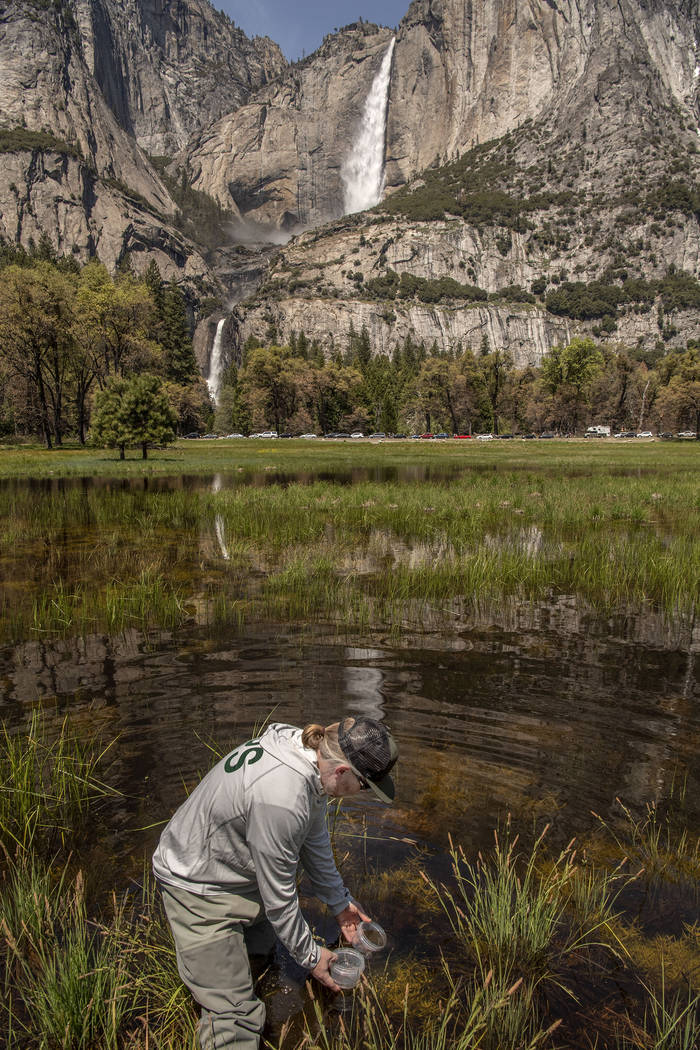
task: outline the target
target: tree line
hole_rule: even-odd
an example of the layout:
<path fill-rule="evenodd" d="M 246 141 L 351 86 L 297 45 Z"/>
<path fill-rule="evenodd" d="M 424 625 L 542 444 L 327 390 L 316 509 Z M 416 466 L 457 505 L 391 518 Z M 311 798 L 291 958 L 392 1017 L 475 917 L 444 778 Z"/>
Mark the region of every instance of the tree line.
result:
<path fill-rule="evenodd" d="M 59 446 L 68 437 L 123 449 L 130 446 L 146 447 L 191 431 L 243 432 L 274 428 L 278 433 L 381 431 L 386 433 L 579 431 L 589 423 L 608 423 L 618 429 L 700 430 L 700 342 L 668 351 L 661 343 L 654 353 L 577 338 L 548 352 L 539 365 L 516 369 L 510 353 L 483 340 L 476 349 L 459 343 L 448 351 L 427 347 L 408 337 L 389 354 L 374 354 L 367 330 L 350 330 L 345 347 L 325 348 L 300 331 L 283 344 L 273 328 L 264 340 L 248 338 L 240 361 L 228 367 L 215 409 L 195 361 L 185 298 L 175 284 L 163 281 L 154 261 L 140 277 L 125 263 L 113 277 L 97 260 L 80 267 L 72 257 L 56 258 L 47 240 L 28 250 L 0 243 L 0 435 L 41 435 L 47 447 Z"/>
<path fill-rule="evenodd" d="M 74 437 L 85 444 L 96 398 L 117 382 L 130 383 L 145 375 L 153 376 L 171 409 L 173 429 L 183 432 L 201 426 L 211 410 L 207 388 L 199 373 L 194 356 L 186 301 L 176 284 L 163 280 L 155 262 L 151 262 L 142 277 L 134 274 L 127 260 L 114 277 L 97 260 L 80 267 L 72 256 L 57 258 L 46 238 L 28 251 L 14 245 L 0 244 L 0 435 L 40 435 L 48 448 L 61 446 L 66 437 Z"/>
<path fill-rule="evenodd" d="M 700 433 L 700 342 L 681 349 L 648 353 L 627 347 L 599 344 L 590 338 L 574 338 L 567 346 L 554 346 L 536 367 L 516 368 L 510 354 L 502 348 L 492 348 L 485 337 L 476 349 L 458 344 L 448 352 L 418 344 L 409 337 L 390 354 L 374 354 L 365 328 L 358 333 L 351 329 L 346 348 L 327 355 L 318 343 L 309 341 L 303 332 L 293 333 L 287 345 L 279 345 L 273 330 L 265 344 L 251 337 L 246 343 L 240 365 L 232 365 L 224 375 L 213 426 L 218 433 L 243 432 L 273 428 L 279 433 L 377 431 L 388 433 L 445 432 L 453 433 L 554 431 L 571 435 L 594 423 L 607 423 L 619 430 L 641 430 L 653 425 L 660 430 L 691 429 Z"/>

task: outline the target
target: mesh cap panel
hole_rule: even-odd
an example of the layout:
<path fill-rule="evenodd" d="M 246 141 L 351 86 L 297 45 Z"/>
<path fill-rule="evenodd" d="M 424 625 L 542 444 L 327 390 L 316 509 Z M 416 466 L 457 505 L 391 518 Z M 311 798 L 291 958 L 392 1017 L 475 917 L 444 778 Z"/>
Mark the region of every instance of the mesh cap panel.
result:
<path fill-rule="evenodd" d="M 392 779 L 388 775 L 398 759 L 398 748 L 388 728 L 382 723 L 370 718 L 361 716 L 356 718 L 347 718 L 340 723 L 338 734 L 339 745 L 355 773 L 368 782 L 368 786 L 384 801 L 390 801 L 394 796 L 394 787 Z"/>

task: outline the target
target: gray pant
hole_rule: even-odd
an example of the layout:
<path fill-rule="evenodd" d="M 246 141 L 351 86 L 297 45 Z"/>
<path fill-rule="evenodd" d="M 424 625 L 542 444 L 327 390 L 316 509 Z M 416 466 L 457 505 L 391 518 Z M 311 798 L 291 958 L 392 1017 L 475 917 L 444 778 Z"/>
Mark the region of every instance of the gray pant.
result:
<path fill-rule="evenodd" d="M 203 896 L 160 883 L 164 906 L 175 942 L 179 975 L 202 1008 L 199 1033 L 202 1050 L 257 1050 L 265 1018 L 265 1008 L 254 992 L 248 953 L 265 955 L 272 951 L 276 939 L 259 899 L 232 894 Z"/>

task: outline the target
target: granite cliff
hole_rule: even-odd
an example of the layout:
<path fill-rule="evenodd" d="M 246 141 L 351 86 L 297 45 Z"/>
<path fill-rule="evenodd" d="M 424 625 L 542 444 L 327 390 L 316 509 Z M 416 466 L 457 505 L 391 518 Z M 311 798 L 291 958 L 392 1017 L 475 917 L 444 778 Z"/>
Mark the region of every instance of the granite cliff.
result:
<path fill-rule="evenodd" d="M 267 40 L 252 41 L 204 0 L 91 0 L 10 0 L 0 11 L 0 74 L 3 88 L 0 98 L 0 236 L 26 245 L 46 235 L 59 253 L 71 252 L 84 259 L 96 254 L 112 269 L 128 254 L 137 267 L 155 257 L 164 276 L 185 282 L 192 298 L 214 292 L 218 283 L 199 246 L 183 232 L 178 206 L 148 154 L 177 149 L 196 129 L 247 98 L 250 92 L 287 66 L 279 48 Z"/>
<path fill-rule="evenodd" d="M 287 64 L 278 46 L 267 38 L 249 39 L 228 17 L 203 0 L 73 0 L 85 61 L 121 127 L 150 155 L 170 155 L 185 145 L 190 137 L 242 105 L 252 93 L 284 70 Z"/>
<path fill-rule="evenodd" d="M 550 345 L 579 332 L 646 348 L 697 337 L 700 302 L 697 283 L 700 267 L 698 116 L 697 7 L 656 2 L 520 5 L 498 0 L 474 8 L 464 0 L 420 0 L 411 7 L 397 34 L 386 128 L 386 197 L 376 209 L 304 234 L 282 250 L 258 296 L 240 307 L 235 321 L 242 338 L 262 335 L 272 322 L 284 338 L 300 328 L 326 346 L 365 324 L 377 349 L 388 349 L 409 332 L 430 346 L 478 345 L 482 338 L 509 348 L 520 363 L 539 359 Z"/>
<path fill-rule="evenodd" d="M 441 347 L 487 339 L 508 346 L 520 361 L 538 359 L 549 346 L 579 330 L 645 345 L 697 336 L 700 263 L 699 109 L 700 59 L 696 42 L 700 19 L 697 0 L 507 0 L 415 0 L 396 31 L 360 22 L 330 35 L 310 58 L 289 67 L 271 40 L 249 40 L 204 0 L 8 0 L 0 14 L 0 149 L 0 234 L 25 243 L 46 233 L 58 250 L 100 256 L 113 267 L 128 253 L 139 267 L 155 256 L 163 273 L 188 284 L 193 298 L 212 294 L 239 305 L 227 328 L 231 350 L 272 323 L 282 335 L 301 328 L 329 346 L 366 324 L 378 351 L 410 335 Z M 380 135 L 385 199 L 371 210 L 348 216 L 343 174 L 357 141 L 371 88 L 393 42 Z M 237 255 L 232 243 L 258 238 L 261 228 L 270 241 L 295 235 L 288 245 Z M 187 215 L 193 201 L 208 202 L 215 245 Z"/>

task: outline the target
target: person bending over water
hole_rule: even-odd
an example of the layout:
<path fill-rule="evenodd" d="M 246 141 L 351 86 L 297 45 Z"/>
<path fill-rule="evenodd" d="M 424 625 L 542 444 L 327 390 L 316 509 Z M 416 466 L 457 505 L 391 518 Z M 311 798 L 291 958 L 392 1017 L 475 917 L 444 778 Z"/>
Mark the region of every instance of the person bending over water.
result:
<path fill-rule="evenodd" d="M 166 825 L 153 858 L 153 867 L 175 942 L 179 974 L 201 1007 L 199 1034 L 202 1050 L 257 1050 L 265 1017 L 265 1007 L 255 995 L 248 953 L 270 954 L 277 937 L 296 961 L 324 985 L 339 992 L 329 970 L 335 954 L 315 940 L 300 908 L 296 884 L 298 864 L 304 867 L 316 897 L 330 908 L 345 939 L 352 942 L 358 923 L 369 918 L 345 886 L 334 862 L 326 820 L 327 800 L 369 790 L 385 803 L 394 800 L 394 785 L 390 773 L 398 757 L 398 748 L 386 725 L 359 715 L 325 727 L 311 723 L 303 729 L 280 723 L 270 725 L 262 735 L 236 748 L 208 773 Z"/>

